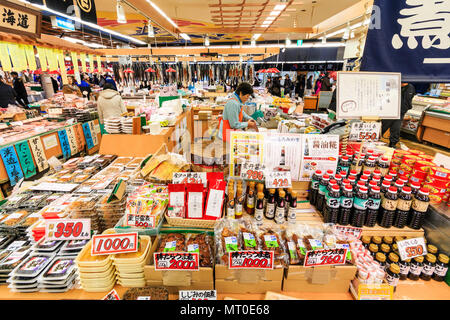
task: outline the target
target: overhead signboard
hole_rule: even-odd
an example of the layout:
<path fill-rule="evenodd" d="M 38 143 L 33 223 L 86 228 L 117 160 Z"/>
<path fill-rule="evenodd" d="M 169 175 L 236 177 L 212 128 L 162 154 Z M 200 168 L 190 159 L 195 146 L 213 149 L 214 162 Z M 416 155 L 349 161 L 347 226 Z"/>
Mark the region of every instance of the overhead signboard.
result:
<path fill-rule="evenodd" d="M 61 17 L 55 16 L 51 16 L 52 27 L 54 28 L 58 28 L 65 29 L 73 31 L 75 30 L 75 24 L 73 20 L 68 19 Z"/>
<path fill-rule="evenodd" d="M 8 33 L 12 33 L 17 34 L 24 35 L 36 38 L 39 38 L 41 34 L 41 21 L 42 17 L 40 12 L 6 1 L 0 0 L 0 11 L 2 15 L 0 18 L 0 31 Z"/>

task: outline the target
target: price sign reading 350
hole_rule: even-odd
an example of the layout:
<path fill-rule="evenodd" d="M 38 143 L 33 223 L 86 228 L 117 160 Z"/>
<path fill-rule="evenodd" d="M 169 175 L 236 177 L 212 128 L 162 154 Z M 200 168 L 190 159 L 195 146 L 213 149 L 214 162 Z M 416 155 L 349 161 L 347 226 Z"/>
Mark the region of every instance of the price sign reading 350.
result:
<path fill-rule="evenodd" d="M 47 240 L 81 240 L 90 239 L 91 229 L 90 219 L 50 219 L 46 221 L 46 225 L 45 232 Z"/>
<path fill-rule="evenodd" d="M 425 255 L 428 253 L 423 236 L 419 238 L 416 238 L 399 241 L 397 242 L 398 248 L 399 253 L 402 261 Z"/>

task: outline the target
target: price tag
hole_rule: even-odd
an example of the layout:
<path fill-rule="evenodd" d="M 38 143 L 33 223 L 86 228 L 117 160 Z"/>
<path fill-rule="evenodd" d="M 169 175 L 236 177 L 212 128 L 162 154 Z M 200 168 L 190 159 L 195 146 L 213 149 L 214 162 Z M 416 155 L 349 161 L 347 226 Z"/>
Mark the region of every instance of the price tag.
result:
<path fill-rule="evenodd" d="M 116 290 L 114 289 L 110 291 L 106 296 L 101 299 L 103 300 L 120 300 L 120 298 Z"/>
<path fill-rule="evenodd" d="M 273 262 L 274 258 L 273 251 L 234 251 L 229 253 L 229 269 L 273 269 Z"/>
<path fill-rule="evenodd" d="M 271 188 L 292 188 L 291 175 L 290 171 L 283 171 L 281 172 L 270 172 L 266 174 L 265 185 L 266 183 L 266 188 L 270 189 Z"/>
<path fill-rule="evenodd" d="M 217 291 L 215 290 L 180 290 L 179 293 L 179 300 L 217 300 Z"/>
<path fill-rule="evenodd" d="M 91 219 L 46 219 L 45 234 L 47 240 L 81 240 L 90 239 L 91 229 Z"/>
<path fill-rule="evenodd" d="M 347 249 L 332 249 L 320 250 L 308 251 L 305 256 L 304 265 L 306 267 L 320 266 L 329 265 L 340 265 L 345 264 L 346 260 Z"/>
<path fill-rule="evenodd" d="M 394 287 L 387 284 L 358 284 L 358 300 L 393 300 L 393 291 Z"/>
<path fill-rule="evenodd" d="M 397 242 L 398 248 L 399 253 L 402 261 L 425 255 L 428 253 L 423 236 L 418 238 L 416 238 L 399 241 Z"/>
<path fill-rule="evenodd" d="M 117 254 L 122 253 L 137 252 L 138 238 L 138 233 L 124 233 L 122 234 L 114 234 L 98 235 L 94 235 L 92 239 L 91 254 L 92 256 L 102 255 Z"/>
<path fill-rule="evenodd" d="M 202 183 L 206 188 L 207 182 L 207 177 L 206 172 L 178 172 L 173 174 L 172 184 L 177 184 L 196 183 L 198 184 Z"/>
<path fill-rule="evenodd" d="M 357 239 L 360 239 L 362 232 L 362 228 L 351 227 L 347 226 L 334 225 L 334 228 L 336 232 L 341 234 L 344 236 L 353 236 Z"/>
<path fill-rule="evenodd" d="M 199 271 L 199 254 L 194 252 L 193 253 L 177 252 L 159 252 L 154 254 L 154 262 L 156 271 L 164 270 L 187 271 Z"/>
<path fill-rule="evenodd" d="M 264 173 L 266 169 L 265 165 L 257 163 L 250 163 L 246 162 L 242 164 L 241 169 L 241 173 L 240 178 L 246 180 L 261 181 L 265 180 Z"/>
<path fill-rule="evenodd" d="M 135 227 L 152 228 L 150 229 L 155 228 L 155 216 L 143 215 L 130 214 L 126 214 L 126 225 L 128 226 Z"/>
<path fill-rule="evenodd" d="M 352 125 L 349 137 L 349 141 L 378 141 L 380 136 L 381 126 L 381 122 L 356 122 L 352 124 Z"/>
<path fill-rule="evenodd" d="M 72 118 L 70 120 L 69 118 L 66 122 L 66 125 L 70 125 L 74 124 L 74 120 L 76 119 Z"/>

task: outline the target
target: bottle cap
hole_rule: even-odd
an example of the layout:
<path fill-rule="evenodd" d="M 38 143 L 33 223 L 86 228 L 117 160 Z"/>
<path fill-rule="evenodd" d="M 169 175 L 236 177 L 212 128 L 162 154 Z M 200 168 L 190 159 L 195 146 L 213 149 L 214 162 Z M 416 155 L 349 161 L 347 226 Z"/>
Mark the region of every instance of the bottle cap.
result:
<path fill-rule="evenodd" d="M 389 173 L 389 175 L 394 176 L 392 177 L 397 176 L 397 172 L 393 170 L 390 170 Z"/>
<path fill-rule="evenodd" d="M 357 175 L 357 171 L 355 170 L 351 170 L 350 173 L 350 175 L 352 175 L 356 176 Z"/>
<path fill-rule="evenodd" d="M 355 182 L 356 180 L 355 176 L 352 176 L 352 175 L 348 177 L 348 180 L 352 182 Z"/>
<path fill-rule="evenodd" d="M 378 236 L 374 236 L 372 239 L 372 241 L 376 244 L 381 244 L 382 240 L 382 238 Z"/>
<path fill-rule="evenodd" d="M 391 245 L 393 242 L 393 238 L 388 236 L 384 236 L 386 237 L 383 237 L 383 242 L 389 245 Z"/>
<path fill-rule="evenodd" d="M 329 176 L 333 175 L 334 171 L 330 169 L 331 170 L 328 170 L 326 171 L 328 175 L 331 175 Z"/>
<path fill-rule="evenodd" d="M 337 184 L 337 181 L 334 179 L 332 179 L 328 182 L 332 185 Z"/>
<path fill-rule="evenodd" d="M 316 172 L 316 175 L 322 175 L 322 171 L 320 170 L 316 170 L 315 174 Z"/>
<path fill-rule="evenodd" d="M 369 157 L 368 161 L 374 162 L 375 161 L 375 157 L 371 156 L 372 157 Z"/>
<path fill-rule="evenodd" d="M 330 178 L 331 177 L 327 174 L 323 175 L 323 177 L 324 180 L 329 180 Z"/>
<path fill-rule="evenodd" d="M 361 186 L 359 190 L 361 191 L 359 192 L 366 193 L 368 192 L 368 188 L 364 186 L 362 188 Z"/>
<path fill-rule="evenodd" d="M 417 256 L 419 257 L 415 257 L 414 260 L 415 261 L 419 263 L 423 263 L 424 259 L 424 257 L 422 256 Z"/>
<path fill-rule="evenodd" d="M 380 191 L 380 187 L 376 186 L 374 186 L 374 188 L 373 186 L 371 190 L 376 193 L 379 193 Z"/>
<path fill-rule="evenodd" d="M 435 246 L 431 244 L 429 244 L 428 246 L 427 244 L 427 249 L 428 253 L 435 254 L 438 252 L 438 248 Z"/>
<path fill-rule="evenodd" d="M 374 175 L 381 175 L 381 171 L 379 169 L 375 169 L 373 172 Z"/>
<path fill-rule="evenodd" d="M 441 263 L 448 264 L 450 259 L 449 258 L 447 255 L 443 254 L 439 254 L 438 259 Z"/>
<path fill-rule="evenodd" d="M 371 241 L 371 237 L 369 236 L 363 236 L 361 239 L 362 242 L 366 244 L 369 244 Z"/>
<path fill-rule="evenodd" d="M 413 181 L 412 180 L 411 185 L 417 188 L 420 187 L 420 183 L 417 181 Z"/>
<path fill-rule="evenodd" d="M 405 176 L 403 175 L 398 178 L 401 179 L 403 181 L 408 181 L 408 178 Z"/>
<path fill-rule="evenodd" d="M 371 175 L 371 172 L 367 170 L 364 170 L 363 172 L 363 176 L 364 175 L 368 177 Z"/>
<path fill-rule="evenodd" d="M 282 198 L 286 197 L 285 196 L 285 192 L 282 190 L 279 191 L 279 196 Z"/>
<path fill-rule="evenodd" d="M 393 177 L 389 174 L 388 174 L 384 176 L 384 180 L 387 181 L 392 181 Z"/>
<path fill-rule="evenodd" d="M 381 161 L 386 162 L 388 162 L 388 158 L 387 157 L 383 157 L 382 156 Z"/>
<path fill-rule="evenodd" d="M 394 239 L 395 243 L 396 242 L 404 240 L 404 237 L 400 236 L 395 236 Z"/>
<path fill-rule="evenodd" d="M 369 186 L 372 187 L 373 187 L 377 186 L 377 182 L 373 180 L 369 182 Z"/>
<path fill-rule="evenodd" d="M 343 182 L 344 185 L 350 184 L 350 180 L 348 179 L 344 179 Z"/>
<path fill-rule="evenodd" d="M 336 174 L 335 177 L 336 180 L 342 180 L 342 176 L 340 174 Z"/>
<path fill-rule="evenodd" d="M 370 149 L 366 152 L 369 154 L 373 154 L 374 150 Z"/>
<path fill-rule="evenodd" d="M 390 261 L 395 263 L 398 262 L 399 258 L 398 255 L 392 252 L 391 252 L 388 257 Z"/>
<path fill-rule="evenodd" d="M 291 193 L 291 197 L 294 198 L 298 197 L 297 196 L 297 192 L 296 191 L 292 191 Z"/>
<path fill-rule="evenodd" d="M 264 198 L 264 194 L 262 192 L 258 192 L 257 197 L 259 199 L 263 199 Z"/>
<path fill-rule="evenodd" d="M 346 190 L 344 191 L 353 191 L 353 189 L 351 185 L 350 184 L 346 184 L 348 185 L 345 185 L 344 189 Z"/>
<path fill-rule="evenodd" d="M 357 186 L 361 187 L 366 185 L 365 184 L 363 181 L 362 181 L 358 181 Z"/>
<path fill-rule="evenodd" d="M 402 191 L 407 194 L 410 194 L 411 192 L 411 188 L 407 186 L 403 187 Z"/>
<path fill-rule="evenodd" d="M 371 243 L 369 246 L 369 251 L 373 252 L 377 252 L 378 251 L 378 247 L 375 243 Z"/>
<path fill-rule="evenodd" d="M 383 253 L 388 253 L 390 252 L 390 248 L 389 245 L 385 244 L 381 244 L 381 251 L 385 252 Z"/>
<path fill-rule="evenodd" d="M 400 268 L 397 264 L 393 263 L 390 266 L 390 271 L 395 274 L 399 274 L 400 272 Z"/>
<path fill-rule="evenodd" d="M 345 171 L 341 171 L 339 174 L 343 177 L 347 175 L 347 172 Z"/>
<path fill-rule="evenodd" d="M 332 190 L 335 191 L 339 191 L 340 189 L 339 185 L 333 185 Z"/>
<path fill-rule="evenodd" d="M 349 157 L 348 156 L 344 156 L 343 155 L 342 160 L 347 161 L 349 160 Z"/>
<path fill-rule="evenodd" d="M 428 253 L 426 256 L 426 260 L 431 263 L 435 263 L 436 261 L 436 256 L 434 254 Z"/>
<path fill-rule="evenodd" d="M 385 254 L 384 254 L 381 252 L 377 252 L 375 256 L 376 260 L 381 263 L 384 263 L 386 261 L 386 257 Z"/>
<path fill-rule="evenodd" d="M 388 181 L 383 181 L 382 186 L 387 187 L 391 186 L 390 185 L 390 182 Z"/>
<path fill-rule="evenodd" d="M 404 182 L 399 179 L 395 182 L 395 186 L 398 188 L 402 188 L 404 186 Z"/>
<path fill-rule="evenodd" d="M 427 188 L 421 188 L 420 191 L 422 193 L 425 195 L 429 195 L 429 189 Z"/>
<path fill-rule="evenodd" d="M 370 178 L 368 176 L 364 175 L 363 174 L 360 178 L 361 181 L 366 181 Z"/>
<path fill-rule="evenodd" d="M 393 186 L 389 187 L 388 191 L 392 193 L 397 193 L 397 187 L 396 187 Z"/>

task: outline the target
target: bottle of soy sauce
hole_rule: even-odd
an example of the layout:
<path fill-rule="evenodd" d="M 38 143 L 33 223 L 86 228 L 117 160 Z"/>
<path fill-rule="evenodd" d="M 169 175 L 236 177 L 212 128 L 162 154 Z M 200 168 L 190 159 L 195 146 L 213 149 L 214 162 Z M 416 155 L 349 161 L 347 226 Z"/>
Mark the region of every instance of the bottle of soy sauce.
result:
<path fill-rule="evenodd" d="M 447 273 L 448 269 L 449 258 L 448 256 L 443 254 L 439 254 L 438 259 L 435 266 L 435 270 L 433 275 L 432 278 L 436 281 L 440 282 L 444 281 L 444 279 Z"/>
<path fill-rule="evenodd" d="M 313 206 L 317 206 L 317 198 L 319 187 L 320 182 L 323 174 L 321 170 L 316 170 L 312 177 L 310 189 L 310 202 Z"/>
<path fill-rule="evenodd" d="M 367 212 L 365 221 L 364 225 L 370 227 L 374 227 L 376 224 L 380 206 L 381 201 L 380 188 L 377 186 L 373 186 L 375 187 L 372 187 L 369 194 L 369 198 L 367 204 Z"/>
<path fill-rule="evenodd" d="M 389 169 L 389 159 L 385 157 L 383 157 L 378 161 L 377 168 L 379 171 L 380 169 L 381 175 L 383 177 L 388 173 Z"/>
<path fill-rule="evenodd" d="M 324 206 L 326 191 L 330 177 L 329 175 L 325 174 L 322 178 L 319 184 L 319 188 L 317 196 L 316 207 L 316 209 L 320 212 L 322 212 Z"/>
<path fill-rule="evenodd" d="M 254 217 L 256 221 L 257 226 L 261 226 L 263 224 L 264 212 L 264 195 L 262 192 L 258 192 L 257 195 L 256 205 L 255 206 Z"/>
<path fill-rule="evenodd" d="M 340 207 L 339 220 L 339 224 L 343 225 L 347 225 L 350 223 L 351 213 L 352 215 L 353 201 L 353 189 L 351 185 L 345 185 L 340 199 Z"/>
<path fill-rule="evenodd" d="M 368 192 L 367 187 L 366 187 L 361 186 L 354 199 L 354 204 L 353 206 L 354 208 L 352 216 L 351 223 L 352 226 L 361 228 L 364 224 L 367 211 Z"/>
<path fill-rule="evenodd" d="M 392 227 L 397 206 L 397 201 L 398 197 L 397 192 L 397 188 L 395 187 L 390 187 L 384 197 L 381 205 L 382 205 L 381 215 L 379 217 L 379 225 L 385 228 L 389 228 Z"/>
<path fill-rule="evenodd" d="M 403 187 L 402 191 L 399 196 L 398 199 L 397 204 L 397 208 L 394 220 L 394 227 L 399 228 L 404 228 L 408 222 L 408 218 L 412 202 L 411 188 L 409 187 Z"/>
<path fill-rule="evenodd" d="M 267 201 L 266 209 L 264 215 L 266 219 L 273 220 L 275 216 L 275 208 L 276 204 L 275 195 L 275 189 L 269 189 L 269 195 Z"/>
<path fill-rule="evenodd" d="M 382 184 L 383 182 L 383 185 L 386 180 L 389 184 L 389 186 L 391 186 L 393 182 L 393 177 L 390 175 L 388 174 L 384 176 L 383 179 Z"/>
<path fill-rule="evenodd" d="M 410 220 L 407 227 L 417 230 L 421 228 L 423 224 L 428 208 L 430 199 L 429 198 L 429 190 L 425 188 L 421 188 L 412 201 L 412 209 L 410 215 Z"/>
<path fill-rule="evenodd" d="M 340 174 L 342 170 L 343 171 L 345 172 L 345 175 L 341 176 L 344 178 L 347 176 L 348 172 L 350 169 L 350 161 L 348 156 L 343 156 L 341 157 L 340 157 L 337 169 L 338 174 L 339 172 Z"/>
<path fill-rule="evenodd" d="M 387 192 L 391 185 L 389 182 L 390 181 L 383 181 L 383 182 L 380 189 L 382 195 L 384 198 L 384 196 Z"/>
<path fill-rule="evenodd" d="M 423 265 L 424 257 L 422 256 L 417 256 L 419 257 L 415 257 L 411 262 L 410 267 L 410 272 L 408 276 L 409 279 L 414 281 L 419 280 L 420 274 L 421 274 L 423 269 Z"/>
<path fill-rule="evenodd" d="M 291 224 L 295 224 L 296 222 L 296 217 L 297 199 L 297 193 L 296 191 L 292 191 L 289 205 L 288 218 L 288 222 Z"/>
<path fill-rule="evenodd" d="M 436 261 L 436 256 L 430 253 L 428 253 L 425 257 L 424 266 L 422 272 L 420 276 L 421 279 L 426 281 L 430 281 L 433 274 L 434 274 Z"/>
<path fill-rule="evenodd" d="M 285 191 L 281 190 L 279 192 L 279 197 L 277 203 L 275 214 L 275 222 L 278 224 L 282 224 L 286 221 L 285 216 L 285 210 L 286 206 L 285 197 Z"/>
<path fill-rule="evenodd" d="M 338 220 L 339 215 L 340 199 L 340 187 L 337 185 L 333 185 L 333 186 L 330 192 L 329 192 L 327 201 L 326 205 L 326 209 L 324 219 L 326 223 L 332 223 L 336 224 Z"/>

